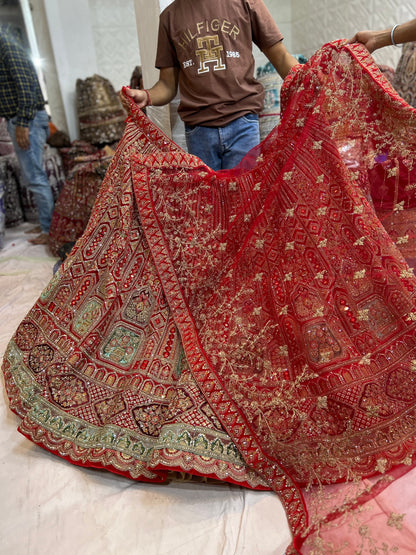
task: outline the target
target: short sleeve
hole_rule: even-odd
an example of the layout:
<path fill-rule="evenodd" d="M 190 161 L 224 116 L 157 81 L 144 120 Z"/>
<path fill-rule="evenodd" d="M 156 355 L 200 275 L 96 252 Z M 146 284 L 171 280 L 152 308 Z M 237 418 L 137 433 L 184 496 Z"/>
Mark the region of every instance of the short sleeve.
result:
<path fill-rule="evenodd" d="M 168 13 L 166 9 L 160 16 L 159 21 L 158 40 L 155 67 L 159 69 L 165 67 L 175 67 L 179 65 L 174 45 L 169 30 L 170 27 L 169 22 Z"/>
<path fill-rule="evenodd" d="M 262 50 L 263 50 L 272 46 L 283 39 L 283 36 L 276 24 L 272 16 L 265 5 L 262 0 L 246 0 L 250 14 L 252 29 L 252 38 L 254 43 Z"/>

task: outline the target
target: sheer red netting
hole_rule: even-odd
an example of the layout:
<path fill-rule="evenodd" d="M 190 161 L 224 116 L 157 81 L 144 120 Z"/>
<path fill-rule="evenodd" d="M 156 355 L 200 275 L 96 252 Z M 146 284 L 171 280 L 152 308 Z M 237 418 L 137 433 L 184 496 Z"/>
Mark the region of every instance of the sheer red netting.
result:
<path fill-rule="evenodd" d="M 412 473 L 416 443 L 416 281 L 412 270 L 416 251 L 416 112 L 396 94 L 363 47 L 337 42 L 325 46 L 285 80 L 282 93 L 283 115 L 281 124 L 233 170 L 216 173 L 172 143 L 135 106 L 100 192 L 86 232 L 18 329 L 5 353 L 4 370 L 12 409 L 23 418 L 19 430 L 39 445 L 77 464 L 105 468 L 139 480 L 163 481 L 180 472 L 261 489 L 274 489 L 284 504 L 293 536 L 292 550 L 304 553 L 357 552 L 411 552 L 413 530 L 405 527 L 407 516 L 388 504 L 412 493 L 403 483 Z"/>

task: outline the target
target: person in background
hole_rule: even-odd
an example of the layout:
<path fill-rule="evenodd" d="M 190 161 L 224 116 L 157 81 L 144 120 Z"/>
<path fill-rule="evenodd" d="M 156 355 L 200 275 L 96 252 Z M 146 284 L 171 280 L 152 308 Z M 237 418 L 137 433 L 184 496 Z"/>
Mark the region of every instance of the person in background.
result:
<path fill-rule="evenodd" d="M 407 42 L 416 41 L 416 18 L 402 24 L 397 24 L 390 28 L 376 31 L 368 30 L 357 32 L 349 42 L 351 43 L 356 42 L 362 43 L 369 51 L 371 53 L 377 49 L 387 46 L 392 45 L 396 46 Z"/>
<path fill-rule="evenodd" d="M 263 106 L 264 92 L 262 85 L 254 78 L 253 42 L 263 51 L 283 79 L 298 62 L 285 48 L 282 35 L 262 0 L 199 0 L 176 0 L 160 14 L 156 67 L 160 69 L 159 79 L 150 90 L 125 89 L 141 109 L 151 105 L 161 106 L 170 102 L 176 95 L 179 85 L 180 97 L 179 114 L 185 124 L 185 133 L 188 151 L 197 156 L 214 170 L 228 169 L 237 165 L 248 151 L 260 142 L 258 115 Z"/>
<path fill-rule="evenodd" d="M 29 241 L 33 244 L 47 244 L 49 231 L 54 205 L 53 196 L 46 172 L 43 167 L 43 154 L 46 141 L 49 135 L 49 117 L 45 110 L 45 103 L 34 66 L 23 47 L 18 40 L 12 26 L 8 24 L 1 24 L 0 29 L 0 116 L 7 119 L 7 126 L 22 172 L 28 183 L 28 188 L 33 194 L 38 209 L 40 226 L 38 235 Z"/>

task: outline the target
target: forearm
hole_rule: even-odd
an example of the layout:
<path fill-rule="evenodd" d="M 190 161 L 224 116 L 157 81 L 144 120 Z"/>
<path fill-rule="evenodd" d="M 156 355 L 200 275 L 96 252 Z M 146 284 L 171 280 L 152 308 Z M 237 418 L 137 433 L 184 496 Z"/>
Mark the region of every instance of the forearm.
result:
<path fill-rule="evenodd" d="M 279 42 L 272 46 L 263 50 L 264 53 L 275 68 L 276 70 L 283 79 L 287 76 L 293 66 L 297 65 L 299 63 L 287 50 L 283 43 Z"/>
<path fill-rule="evenodd" d="M 416 19 L 412 20 L 404 23 L 397 26 L 394 31 L 393 36 L 395 44 L 400 44 L 412 41 L 416 41 Z M 392 44 L 390 40 L 388 44 Z"/>
<path fill-rule="evenodd" d="M 396 44 L 401 44 L 412 41 L 416 41 L 416 18 L 410 21 L 399 25 L 394 29 L 393 35 L 393 39 Z M 374 40 L 375 46 L 374 50 L 387 46 L 392 45 L 392 28 L 390 28 L 380 31 L 376 31 L 374 34 Z"/>
<path fill-rule="evenodd" d="M 162 106 L 168 104 L 176 96 L 177 90 L 177 86 L 172 86 L 172 82 L 167 82 L 163 79 L 159 79 L 148 91 L 152 105 L 157 106 Z"/>

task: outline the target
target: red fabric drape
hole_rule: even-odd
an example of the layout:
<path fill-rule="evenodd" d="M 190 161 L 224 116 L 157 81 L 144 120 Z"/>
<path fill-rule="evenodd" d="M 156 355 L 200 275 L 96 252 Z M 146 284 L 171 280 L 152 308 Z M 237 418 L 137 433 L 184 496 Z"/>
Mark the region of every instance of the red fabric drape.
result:
<path fill-rule="evenodd" d="M 85 232 L 69 258 L 15 334 L 5 359 L 4 369 L 12 408 L 24 418 L 20 430 L 37 443 L 79 464 L 99 466 L 140 479 L 164 480 L 169 470 L 183 470 L 256 488 L 272 488 L 284 503 L 294 539 L 292 549 L 329 554 L 334 546 L 333 531 L 360 519 L 360 507 L 367 507 L 392 481 L 413 469 L 415 448 L 416 282 L 411 267 L 414 254 L 414 227 L 406 218 L 415 207 L 416 112 L 397 96 L 363 47 L 339 42 L 328 44 L 286 78 L 282 92 L 283 114 L 281 124 L 233 170 L 216 173 L 172 143 L 132 104 L 132 113 Z M 372 536 L 365 526 L 355 526 L 358 538 L 348 538 L 352 550 Z M 203 446 L 210 445 L 209 463 L 203 456 Z M 204 432 L 192 437 L 196 421 Z"/>

